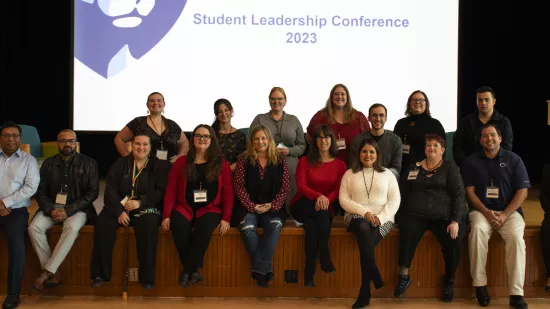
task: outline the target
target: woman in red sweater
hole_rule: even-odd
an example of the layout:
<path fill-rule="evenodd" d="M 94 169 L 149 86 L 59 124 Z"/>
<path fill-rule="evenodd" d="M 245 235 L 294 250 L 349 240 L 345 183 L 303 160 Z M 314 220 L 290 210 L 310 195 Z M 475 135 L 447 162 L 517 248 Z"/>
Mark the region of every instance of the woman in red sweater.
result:
<path fill-rule="evenodd" d="M 321 268 L 325 272 L 332 272 L 336 270 L 331 260 L 329 245 L 331 222 L 334 215 L 333 202 L 338 201 L 340 182 L 346 170 L 346 165 L 342 160 L 335 158 L 337 153 L 336 140 L 332 129 L 328 126 L 323 124 L 316 127 L 312 137 L 313 141 L 307 157 L 303 157 L 299 160 L 296 173 L 296 180 L 298 192 L 291 201 L 291 215 L 297 221 L 303 223 L 305 234 L 305 245 L 306 261 L 304 275 L 304 286 L 314 287 L 313 280 L 315 269 L 315 261 L 319 251 Z"/>
<path fill-rule="evenodd" d="M 192 140 L 188 154 L 179 158 L 173 165 L 170 171 L 165 195 L 162 228 L 166 230 L 171 229 L 174 241 L 184 268 L 179 277 L 178 283 L 184 288 L 203 279 L 197 269 L 202 267 L 204 256 L 209 244 L 213 230 L 218 226 L 222 236 L 229 231 L 229 224 L 232 213 L 234 198 L 231 169 L 222 156 L 221 150 L 214 131 L 210 126 L 202 124 L 195 128 L 192 134 Z"/>
<path fill-rule="evenodd" d="M 328 100 L 325 107 L 317 112 L 312 118 L 307 128 L 307 141 L 310 146 L 316 142 L 312 139 L 313 133 L 316 127 L 320 124 L 328 124 L 334 132 L 336 138 L 335 142 L 338 150 L 337 158 L 349 164 L 348 159 L 350 146 L 355 136 L 363 132 L 370 130 L 370 126 L 366 117 L 362 112 L 358 111 L 353 107 L 348 88 L 342 84 L 337 84 L 332 89 Z"/>

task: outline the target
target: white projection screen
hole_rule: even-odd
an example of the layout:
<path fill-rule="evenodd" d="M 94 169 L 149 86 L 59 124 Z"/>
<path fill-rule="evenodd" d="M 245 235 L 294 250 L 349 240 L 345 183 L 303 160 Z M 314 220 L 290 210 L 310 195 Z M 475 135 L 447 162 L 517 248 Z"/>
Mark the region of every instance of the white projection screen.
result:
<path fill-rule="evenodd" d="M 177 122 L 184 131 L 192 131 L 195 126 L 202 123 L 211 124 L 214 119 L 213 103 L 221 97 L 232 102 L 235 112 L 232 124 L 238 128 L 248 127 L 256 114 L 269 111 L 268 94 L 273 85 L 283 87 L 287 95 L 286 112 L 297 116 L 305 129 L 314 113 L 324 106 L 333 85 L 343 83 L 348 87 L 354 107 L 367 115 L 369 106 L 381 102 L 389 108 L 386 128 L 392 129 L 399 118 L 403 117 L 407 98 L 415 90 L 424 90 L 430 99 L 432 116 L 440 120 L 446 131 L 455 131 L 457 112 L 458 31 L 459 0 L 339 0 L 118 0 L 74 0 L 74 70 L 73 119 L 74 129 L 80 131 L 118 131 L 136 116 L 147 115 L 146 101 L 149 93 L 159 91 L 166 97 L 165 116 Z"/>

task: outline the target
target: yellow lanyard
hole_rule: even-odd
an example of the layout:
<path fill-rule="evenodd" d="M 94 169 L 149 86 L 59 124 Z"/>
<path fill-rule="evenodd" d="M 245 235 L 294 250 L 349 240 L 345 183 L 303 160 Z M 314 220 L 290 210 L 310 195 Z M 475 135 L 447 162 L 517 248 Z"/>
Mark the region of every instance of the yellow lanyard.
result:
<path fill-rule="evenodd" d="M 135 195 L 135 189 L 137 185 L 137 180 L 140 175 L 146 166 L 147 166 L 149 157 L 147 159 L 141 169 L 137 170 L 137 165 L 135 160 L 134 159 L 132 178 L 132 184 L 131 197 L 134 197 Z"/>

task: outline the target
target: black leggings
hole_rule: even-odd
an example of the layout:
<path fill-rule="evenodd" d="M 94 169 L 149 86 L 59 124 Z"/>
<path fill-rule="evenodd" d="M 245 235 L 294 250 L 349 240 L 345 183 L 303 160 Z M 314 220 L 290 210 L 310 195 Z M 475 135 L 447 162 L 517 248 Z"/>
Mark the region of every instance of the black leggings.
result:
<path fill-rule="evenodd" d="M 376 288 L 380 288 L 384 286 L 384 282 L 381 277 L 379 270 L 375 262 L 375 248 L 382 238 L 379 227 L 374 227 L 366 220 L 362 218 L 353 218 L 348 227 L 348 231 L 353 233 L 356 237 L 360 253 L 361 273 L 362 273 L 361 290 L 369 290 L 371 281 L 373 282 Z"/>

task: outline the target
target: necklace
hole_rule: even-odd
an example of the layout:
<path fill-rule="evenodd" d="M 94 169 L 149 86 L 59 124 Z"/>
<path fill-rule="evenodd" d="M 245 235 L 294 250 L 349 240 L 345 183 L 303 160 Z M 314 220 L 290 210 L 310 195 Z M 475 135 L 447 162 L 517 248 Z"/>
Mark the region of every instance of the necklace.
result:
<path fill-rule="evenodd" d="M 370 188 L 367 187 L 367 185 L 364 173 L 364 168 L 362 168 L 362 170 L 363 178 L 367 194 L 368 199 L 370 200 L 370 194 L 372 189 L 374 174 L 374 167 L 373 170 L 373 175 L 372 173 Z"/>
<path fill-rule="evenodd" d="M 426 166 L 428 174 L 434 174 L 439 167 L 441 166 L 443 159 L 442 157 L 439 162 L 431 168 L 430 168 L 428 164 L 428 160 L 426 158 Z"/>
<path fill-rule="evenodd" d="M 154 128 L 155 134 L 156 132 L 159 136 L 162 135 L 163 129 L 162 131 L 163 127 L 163 122 L 161 117 L 161 123 L 160 125 L 161 129 L 160 134 L 153 120 L 149 114 L 149 118 Z"/>

